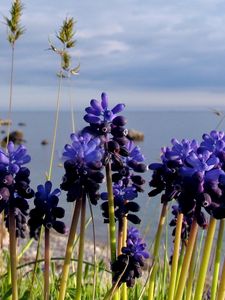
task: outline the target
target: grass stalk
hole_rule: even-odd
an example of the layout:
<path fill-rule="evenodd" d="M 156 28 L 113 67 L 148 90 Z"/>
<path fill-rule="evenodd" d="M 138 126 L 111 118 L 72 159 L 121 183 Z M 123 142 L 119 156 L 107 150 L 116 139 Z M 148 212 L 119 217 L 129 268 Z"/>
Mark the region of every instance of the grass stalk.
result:
<path fill-rule="evenodd" d="M 58 300 L 63 300 L 65 299 L 67 284 L 69 272 L 70 263 L 72 255 L 73 247 L 74 242 L 76 233 L 79 216 L 80 215 L 81 205 L 82 199 L 77 199 L 76 202 L 72 219 L 72 221 L 68 238 L 67 244 L 66 251 L 63 268 L 60 283 L 60 288 Z"/>
<path fill-rule="evenodd" d="M 210 220 L 205 241 L 202 258 L 200 268 L 196 286 L 195 295 L 194 300 L 201 300 L 202 298 L 203 292 L 206 276 L 207 271 L 210 257 L 213 240 L 217 221 L 212 217 L 211 216 Z"/>
<path fill-rule="evenodd" d="M 217 241 L 215 258 L 214 267 L 213 277 L 212 281 L 211 296 L 210 300 L 214 300 L 216 299 L 216 295 L 218 283 L 219 273 L 221 259 L 221 255 L 223 240 L 224 229 L 225 221 L 223 218 L 220 222 L 219 228 Z"/>
<path fill-rule="evenodd" d="M 224 260 L 223 267 L 221 277 L 220 283 L 219 285 L 217 299 L 220 300 L 225 299 L 225 258 Z"/>
<path fill-rule="evenodd" d="M 122 246 L 126 246 L 127 236 L 127 226 L 128 224 L 126 216 L 123 219 L 123 235 Z M 123 283 L 121 286 L 121 300 L 127 300 L 128 298 L 127 290 L 127 286 L 126 283 Z"/>
<path fill-rule="evenodd" d="M 179 213 L 177 219 L 176 229 L 174 245 L 174 249 L 172 261 L 171 275 L 169 287 L 169 291 L 168 300 L 173 300 L 174 296 L 176 283 L 177 277 L 178 262 L 179 256 L 180 246 L 181 234 L 183 218 L 183 214 L 181 213 Z"/>
<path fill-rule="evenodd" d="M 180 276 L 177 289 L 174 300 L 180 300 L 182 299 L 185 286 L 191 260 L 194 247 L 197 235 L 198 229 L 198 225 L 196 221 L 197 220 L 193 220 L 190 232 L 187 246 L 183 262 Z"/>
<path fill-rule="evenodd" d="M 153 300 L 154 296 L 155 277 L 156 276 L 157 268 L 157 264 L 156 260 L 158 256 L 159 252 L 161 237 L 163 228 L 165 223 L 167 211 L 168 206 L 167 203 L 163 203 L 161 214 L 157 230 L 154 246 L 153 255 L 153 260 L 154 260 L 150 277 L 149 281 L 148 290 L 148 300 Z"/>
<path fill-rule="evenodd" d="M 186 296 L 186 300 L 191 300 L 193 288 L 194 278 L 195 274 L 196 262 L 196 251 L 197 243 L 195 240 L 195 243 L 191 259 L 190 265 L 188 278 L 187 283 Z"/>
<path fill-rule="evenodd" d="M 9 100 L 8 117 L 7 115 L 8 123 L 7 129 L 6 146 L 6 150 L 9 142 L 9 140 L 10 133 L 11 127 L 12 111 L 12 107 L 13 89 L 13 83 L 14 67 L 14 63 L 15 49 L 14 45 L 12 45 L 11 60 L 11 66 L 10 79 L 9 96 Z"/>
<path fill-rule="evenodd" d="M 49 300 L 50 290 L 50 230 L 47 228 L 45 228 L 45 259 L 44 276 L 44 300 Z"/>
<path fill-rule="evenodd" d="M 57 97 L 56 109 L 55 118 L 55 123 L 54 127 L 53 138 L 51 150 L 51 154 L 50 161 L 49 170 L 47 178 L 47 180 L 50 180 L 52 176 L 52 172 L 54 157 L 55 150 L 56 140 L 58 125 L 59 113 L 60 107 L 61 93 L 62 79 L 62 75 L 60 75 L 59 78 L 58 88 Z"/>
<path fill-rule="evenodd" d="M 106 173 L 106 178 L 108 197 L 109 217 L 109 239 L 110 243 L 111 259 L 111 263 L 115 262 L 116 258 L 116 229 L 115 218 L 114 199 L 112 183 L 112 181 L 111 164 L 109 160 L 105 167 Z M 118 296 L 119 297 L 117 292 L 115 292 L 113 298 L 114 300 L 118 300 Z M 112 273 L 112 277 L 113 279 L 113 275 Z"/>
<path fill-rule="evenodd" d="M 85 226 L 86 208 L 86 194 L 87 193 L 83 192 L 83 195 L 81 207 L 81 212 L 80 231 L 79 252 L 78 256 L 77 275 L 77 280 L 76 293 L 75 300 L 81 300 L 82 288 L 83 267 L 84 246 L 85 236 Z"/>
<path fill-rule="evenodd" d="M 108 196 L 109 216 L 109 237 L 110 241 L 111 259 L 111 263 L 113 263 L 116 259 L 116 231 L 115 218 L 114 203 L 114 199 L 112 183 L 111 164 L 109 161 L 106 165 L 105 170 L 106 168 L 106 174 L 107 188 Z"/>
<path fill-rule="evenodd" d="M 17 248 L 16 229 L 16 222 L 14 214 L 14 208 L 10 207 L 9 212 L 9 242 L 10 258 L 11 274 L 12 294 L 12 300 L 18 300 L 18 296 L 17 277 Z"/>

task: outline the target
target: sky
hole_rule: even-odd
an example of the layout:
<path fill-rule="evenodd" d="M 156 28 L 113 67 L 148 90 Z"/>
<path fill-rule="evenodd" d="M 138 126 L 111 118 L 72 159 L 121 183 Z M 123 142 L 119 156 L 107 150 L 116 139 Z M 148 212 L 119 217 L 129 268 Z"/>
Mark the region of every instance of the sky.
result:
<path fill-rule="evenodd" d="M 47 50 L 49 38 L 57 44 L 55 35 L 66 17 L 72 17 L 77 21 L 75 26 L 77 43 L 71 54 L 74 66 L 80 63 L 80 73 L 72 79 L 69 88 L 67 82 L 63 82 L 62 95 L 62 109 L 68 109 L 70 97 L 77 108 L 82 108 L 87 105 L 92 98 L 99 99 L 102 91 L 107 92 L 112 103 L 123 102 L 131 109 L 180 108 L 189 107 L 200 108 L 222 108 L 225 103 L 225 2 L 218 0 L 162 0 L 114 0 L 110 1 L 102 0 L 84 0 L 80 1 L 72 0 L 24 0 L 24 10 L 21 22 L 26 28 L 26 34 L 17 42 L 15 50 L 15 66 L 13 96 L 13 109 L 54 109 L 56 100 L 58 81 L 56 74 L 59 69 L 59 58 L 52 52 Z M 0 72 L 0 110 L 7 109 L 9 94 L 10 64 L 11 52 L 10 47 L 6 39 L 7 32 L 3 16 L 9 16 L 11 1 L 7 0 L 1 0 L 0 5 Z"/>

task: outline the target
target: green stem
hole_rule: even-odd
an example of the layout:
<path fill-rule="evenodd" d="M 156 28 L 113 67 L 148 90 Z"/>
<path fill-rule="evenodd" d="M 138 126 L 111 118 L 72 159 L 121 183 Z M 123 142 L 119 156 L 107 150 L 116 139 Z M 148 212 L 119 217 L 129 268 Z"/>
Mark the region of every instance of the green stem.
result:
<path fill-rule="evenodd" d="M 66 293 L 67 284 L 69 272 L 70 263 L 72 255 L 74 241 L 75 239 L 76 231 L 79 217 L 81 208 L 81 205 L 82 199 L 77 199 L 76 202 L 72 219 L 72 221 L 68 238 L 65 257 L 64 262 L 61 278 L 60 283 L 60 288 L 58 300 L 64 300 Z"/>
<path fill-rule="evenodd" d="M 225 221 L 223 218 L 220 222 L 219 228 L 217 241 L 215 258 L 214 269 L 213 277 L 212 281 L 211 296 L 210 300 L 214 300 L 216 299 L 216 295 L 218 283 L 219 271 L 220 267 L 221 255 L 223 241 L 223 237 Z"/>
<path fill-rule="evenodd" d="M 197 235 L 198 227 L 196 220 L 193 220 L 191 227 L 186 251 L 183 262 L 180 276 L 176 293 L 174 300 L 181 300 L 183 296 L 184 289 L 188 273 L 191 259 L 195 243 Z"/>
<path fill-rule="evenodd" d="M 109 236 L 110 240 L 111 258 L 111 263 L 113 263 L 116 259 L 116 230 L 115 219 L 114 202 L 114 198 L 112 184 L 111 165 L 111 164 L 109 161 L 106 165 L 106 174 L 107 188 L 108 196 L 109 216 Z"/>
<path fill-rule="evenodd" d="M 9 237 L 10 257 L 11 272 L 12 292 L 12 300 L 18 300 L 18 296 L 17 277 L 17 248 L 16 229 L 16 221 L 14 215 L 14 208 L 10 207 L 9 212 Z"/>
<path fill-rule="evenodd" d="M 111 259 L 111 263 L 115 262 L 116 260 L 116 233 L 115 216 L 114 203 L 114 199 L 112 183 L 111 165 L 110 160 L 106 165 L 105 167 L 106 171 L 106 178 L 107 186 L 108 198 L 109 218 L 109 237 L 110 241 Z M 114 300 L 118 300 L 119 297 L 117 292 L 116 292 L 113 297 Z M 113 279 L 113 275 L 112 273 L 112 277 Z"/>
<path fill-rule="evenodd" d="M 195 244 L 194 247 L 190 264 L 190 267 L 188 276 L 187 285 L 186 296 L 186 300 L 191 300 L 193 288 L 194 277 L 195 273 L 196 261 L 196 251 L 197 243 L 195 240 Z"/>
<path fill-rule="evenodd" d="M 55 147 L 56 143 L 56 139 L 58 124 L 59 114 L 60 106 L 61 90 L 62 80 L 62 76 L 60 76 L 59 79 L 58 89 L 57 96 L 57 104 L 55 116 L 55 121 L 53 137 L 51 152 L 50 162 L 48 176 L 47 176 L 48 178 L 46 179 L 50 180 L 52 175 L 52 170 L 54 158 Z"/>
<path fill-rule="evenodd" d="M 123 237 L 122 246 L 126 246 L 127 234 L 127 218 L 126 215 L 123 219 Z M 127 300 L 128 298 L 127 291 L 127 287 L 126 283 L 123 283 L 121 286 L 121 300 Z"/>
<path fill-rule="evenodd" d="M 120 219 L 119 218 L 118 225 L 118 239 L 117 252 L 119 256 L 122 252 L 121 252 L 123 245 L 123 232 L 124 222 L 124 218 Z"/>
<path fill-rule="evenodd" d="M 205 241 L 201 263 L 198 277 L 196 287 L 194 300 L 201 300 L 202 298 L 205 281 L 207 271 L 209 262 L 214 235 L 217 221 L 212 217 L 211 216 L 207 232 L 206 239 Z"/>
<path fill-rule="evenodd" d="M 45 228 L 45 258 L 44 275 L 44 300 L 49 300 L 50 289 L 49 286 L 50 268 L 50 230 L 47 228 Z"/>
<path fill-rule="evenodd" d="M 15 49 L 13 44 L 12 46 L 11 61 L 11 65 L 10 82 L 9 100 L 8 118 L 7 136 L 6 141 L 6 148 L 7 148 L 9 141 L 10 132 L 11 124 L 12 106 L 13 87 L 13 83 L 14 67 L 14 59 Z"/>
<path fill-rule="evenodd" d="M 43 233 L 43 226 L 41 226 L 40 232 L 38 240 L 36 256 L 33 270 L 32 275 L 30 290 L 30 298 L 33 299 L 33 294 L 32 296 L 33 290 L 33 289 L 36 273 L 38 265 L 39 256 L 40 254 L 41 244 Z"/>
<path fill-rule="evenodd" d="M 81 298 L 82 290 L 82 286 L 83 268 L 83 261 L 84 249 L 85 231 L 85 225 L 86 207 L 86 195 L 84 191 L 83 192 L 83 196 L 82 201 L 81 212 L 80 231 L 79 251 L 78 257 L 77 276 L 77 280 L 76 293 L 75 300 L 80 300 Z"/>
<path fill-rule="evenodd" d="M 217 299 L 220 300 L 224 300 L 225 298 L 225 258 L 224 260 L 222 272 L 220 283 L 218 290 L 218 292 Z"/>
<path fill-rule="evenodd" d="M 174 249 L 172 262 L 171 275 L 169 287 L 169 293 L 168 300 L 173 300 L 174 296 L 176 283 L 177 277 L 177 272 L 179 255 L 180 247 L 180 242 L 182 226 L 183 219 L 183 215 L 181 212 L 178 216 L 176 226 L 175 240 L 174 245 Z"/>
<path fill-rule="evenodd" d="M 160 244 L 162 232 L 165 222 L 167 211 L 167 203 L 163 203 L 161 214 L 159 222 L 155 240 L 153 254 L 153 265 L 149 281 L 148 290 L 148 300 L 153 300 L 154 294 L 155 279 L 157 268 L 156 258 L 158 257 Z"/>

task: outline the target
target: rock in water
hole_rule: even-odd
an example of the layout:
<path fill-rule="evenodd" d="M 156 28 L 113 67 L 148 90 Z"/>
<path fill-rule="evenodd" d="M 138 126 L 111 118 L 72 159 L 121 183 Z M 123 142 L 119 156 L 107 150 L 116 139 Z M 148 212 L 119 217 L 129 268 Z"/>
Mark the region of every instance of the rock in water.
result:
<path fill-rule="evenodd" d="M 9 137 L 9 141 L 11 141 L 15 144 L 20 144 L 25 142 L 23 132 L 19 131 L 14 131 L 10 133 Z M 1 146 L 4 147 L 5 147 L 7 139 L 7 135 L 1 142 Z"/>
<path fill-rule="evenodd" d="M 128 131 L 128 135 L 127 136 L 130 140 L 139 141 L 143 141 L 144 139 L 144 133 L 141 132 L 133 129 L 129 129 Z"/>

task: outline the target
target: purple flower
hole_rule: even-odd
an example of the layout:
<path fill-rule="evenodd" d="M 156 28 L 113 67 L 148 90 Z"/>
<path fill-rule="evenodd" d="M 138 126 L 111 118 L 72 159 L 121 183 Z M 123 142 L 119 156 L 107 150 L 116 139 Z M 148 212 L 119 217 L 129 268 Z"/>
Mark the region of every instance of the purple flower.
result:
<path fill-rule="evenodd" d="M 14 214 L 16 223 L 16 236 L 19 237 L 25 238 L 26 224 L 26 217 L 28 214 L 29 205 L 27 200 L 33 198 L 34 192 L 30 187 L 30 178 L 29 180 L 30 173 L 29 169 L 22 166 L 30 161 L 30 157 L 27 153 L 26 148 L 22 145 L 15 149 L 13 143 L 9 142 L 7 149 L 8 152 L 4 152 L 1 148 L 0 153 L 0 212 L 4 211 L 6 227 L 8 228 L 9 224 L 9 211 L 12 210 Z"/>
<path fill-rule="evenodd" d="M 200 148 L 207 150 L 211 152 L 217 153 L 224 150 L 225 148 L 225 137 L 224 132 L 214 130 L 209 133 L 211 134 L 203 134 L 202 139 L 203 137 L 203 140 L 200 145 Z"/>
<path fill-rule="evenodd" d="M 53 228 L 58 232 L 62 234 L 66 232 L 66 228 L 65 223 L 57 220 L 59 218 L 63 218 L 65 213 L 64 209 L 62 207 L 58 207 L 59 197 L 61 193 L 60 189 L 56 189 L 52 191 L 52 185 L 51 181 L 47 181 L 44 185 L 39 185 L 37 188 L 37 192 L 35 193 L 35 197 L 34 202 L 35 208 L 30 211 L 30 218 L 28 222 L 30 229 L 30 235 L 36 239 L 39 237 L 40 231 L 42 225 L 48 229 Z"/>
<path fill-rule="evenodd" d="M 86 113 L 87 113 L 84 117 L 85 121 L 91 124 L 100 124 L 110 122 L 115 118 L 116 114 L 117 114 L 123 110 L 125 106 L 124 104 L 118 104 L 113 108 L 110 110 L 108 106 L 108 97 L 106 93 L 102 93 L 101 97 L 101 101 L 100 101 L 93 99 L 90 102 L 90 106 L 85 109 Z"/>
<path fill-rule="evenodd" d="M 67 144 L 64 149 L 63 156 L 65 160 L 64 167 L 66 172 L 63 177 L 63 181 L 61 185 L 62 189 L 68 192 L 67 195 L 67 201 L 72 202 L 82 197 L 83 190 L 85 190 L 92 204 L 96 204 L 99 197 L 99 192 L 100 184 L 103 180 L 104 176 L 101 172 L 102 166 L 103 149 L 101 147 L 99 138 L 96 138 L 89 134 L 90 133 L 84 132 L 86 133 L 73 134 L 71 135 L 72 145 Z"/>
<path fill-rule="evenodd" d="M 116 220 L 120 220 L 124 217 L 125 217 L 130 221 L 133 223 L 138 224 L 141 222 L 140 218 L 134 214 L 132 213 L 138 212 L 140 208 L 140 206 L 135 202 L 129 200 L 133 200 L 138 197 L 137 189 L 133 186 L 127 186 L 129 187 L 124 186 L 123 182 L 119 180 L 119 182 L 113 185 L 114 202 L 115 210 L 115 216 Z M 106 201 L 100 206 L 103 211 L 103 217 L 105 218 L 104 222 L 107 223 L 109 222 L 108 207 L 108 193 L 103 192 L 105 193 L 101 193 L 101 199 Z"/>
<path fill-rule="evenodd" d="M 126 283 L 128 287 L 132 287 L 135 282 L 135 278 L 138 278 L 142 276 L 142 269 L 144 268 L 146 259 L 149 258 L 149 253 L 145 250 L 147 246 L 145 242 L 142 239 L 138 230 L 132 227 L 128 229 L 127 238 L 127 246 L 122 248 L 122 254 L 118 256 L 117 260 L 112 264 L 112 270 L 114 273 L 113 281 L 116 282 L 121 275 L 122 272 L 123 274 L 120 280 L 119 285 L 123 282 L 127 282 Z"/>
<path fill-rule="evenodd" d="M 14 143 L 10 141 L 7 147 L 8 152 L 7 153 L 2 149 L 0 149 L 0 164 L 2 164 L 6 166 L 8 170 L 11 174 L 16 174 L 19 170 L 21 166 L 29 162 L 30 162 L 31 158 L 27 153 L 27 150 L 25 146 L 21 145 L 17 148 L 15 149 Z"/>

